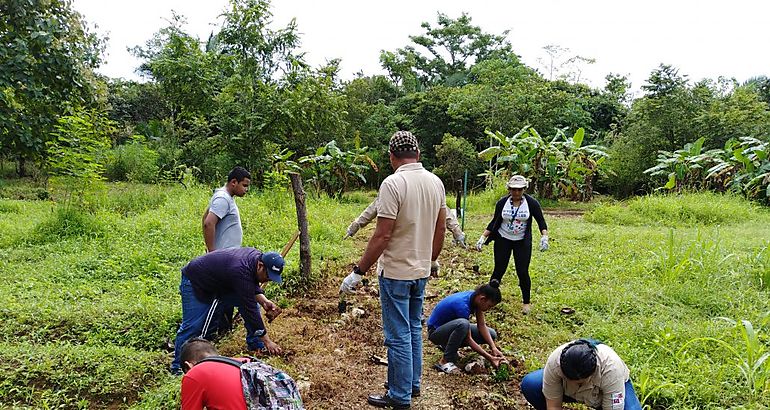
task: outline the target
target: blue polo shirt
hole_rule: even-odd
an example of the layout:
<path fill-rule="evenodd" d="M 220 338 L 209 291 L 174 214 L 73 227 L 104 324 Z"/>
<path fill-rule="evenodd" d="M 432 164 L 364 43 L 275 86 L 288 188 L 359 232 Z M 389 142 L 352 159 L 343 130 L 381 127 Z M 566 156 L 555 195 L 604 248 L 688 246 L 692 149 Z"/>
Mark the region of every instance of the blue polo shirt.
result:
<path fill-rule="evenodd" d="M 436 329 L 448 322 L 460 318 L 469 319 L 473 311 L 471 305 L 471 299 L 474 293 L 473 289 L 468 291 L 458 292 L 446 297 L 437 304 L 433 310 L 427 322 L 428 329 Z"/>

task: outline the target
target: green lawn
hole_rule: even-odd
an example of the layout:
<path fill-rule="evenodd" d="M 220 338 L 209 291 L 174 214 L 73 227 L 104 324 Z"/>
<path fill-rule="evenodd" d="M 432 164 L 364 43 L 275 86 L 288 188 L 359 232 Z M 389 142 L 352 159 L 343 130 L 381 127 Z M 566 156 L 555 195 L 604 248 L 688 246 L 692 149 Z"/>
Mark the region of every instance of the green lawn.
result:
<path fill-rule="evenodd" d="M 578 207 L 592 210 L 583 217 L 548 218 L 552 249 L 534 254 L 531 267 L 534 310 L 529 316 L 521 316 L 516 274 L 510 271 L 503 279 L 504 303 L 491 312 L 490 319 L 504 335 L 504 347 L 520 355 L 528 369 L 539 368 L 553 347 L 577 336 L 597 337 L 613 347 L 627 362 L 641 399 L 654 408 L 728 408 L 740 405 L 758 409 L 770 401 L 770 368 L 767 362 L 743 375 L 738 366 L 743 361 L 753 364 L 770 348 L 767 328 L 770 324 L 767 283 L 770 279 L 770 214 L 734 196 L 700 195 L 677 197 L 649 197 L 623 203 Z M 0 407 L 41 408 L 155 407 L 178 394 L 165 372 L 170 359 L 164 347 L 173 338 L 181 313 L 177 291 L 180 267 L 204 251 L 200 230 L 201 214 L 212 191 L 204 186 L 186 190 L 180 186 L 110 185 L 87 199 L 92 214 L 60 213 L 50 201 L 0 199 L 0 360 Z M 315 280 L 337 280 L 320 271 L 320 260 L 353 263 L 361 251 L 341 240 L 346 226 L 371 200 L 372 193 L 353 193 L 340 202 L 308 196 Z M 245 245 L 265 249 L 280 249 L 296 229 L 294 202 L 289 192 L 253 193 L 238 201 L 244 223 Z M 471 288 L 487 278 L 492 269 L 492 251 L 490 246 L 481 253 L 460 253 L 467 261 L 479 263 L 482 277 L 460 268 L 431 285 L 438 292 Z M 470 197 L 466 225 L 467 240 L 472 244 L 488 221 L 499 192 Z M 721 318 L 750 321 L 758 335 L 755 344 L 745 344 L 738 327 Z M 297 245 L 288 256 L 288 284 L 299 287 Z M 274 289 L 272 296 L 290 303 L 292 298 Z M 566 306 L 576 309 L 573 315 L 561 315 L 558 310 Z"/>

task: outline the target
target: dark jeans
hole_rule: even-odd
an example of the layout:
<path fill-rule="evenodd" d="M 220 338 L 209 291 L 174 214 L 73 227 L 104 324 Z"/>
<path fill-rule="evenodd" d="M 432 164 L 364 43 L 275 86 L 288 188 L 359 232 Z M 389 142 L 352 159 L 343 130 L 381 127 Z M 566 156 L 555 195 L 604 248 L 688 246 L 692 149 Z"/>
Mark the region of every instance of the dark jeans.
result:
<path fill-rule="evenodd" d="M 542 391 L 543 385 L 543 368 L 528 374 L 522 379 L 521 386 L 521 392 L 528 402 L 533 407 L 537 410 L 546 410 L 546 400 Z M 642 408 L 639 400 L 634 390 L 630 378 L 625 384 L 625 393 L 624 410 L 641 410 Z M 564 403 L 573 403 L 577 401 L 570 397 L 566 396 L 562 398 Z"/>
<path fill-rule="evenodd" d="M 531 259 L 532 246 L 531 237 L 517 241 L 513 241 L 503 238 L 498 235 L 494 242 L 494 270 L 491 278 L 502 282 L 502 278 L 506 271 L 510 260 L 511 254 L 513 254 L 515 268 L 522 294 L 522 299 L 524 304 L 530 303 L 531 280 L 528 271 Z"/>
<path fill-rule="evenodd" d="M 485 344 L 487 343 L 482 337 L 476 324 L 471 324 L 468 319 L 459 318 L 448 322 L 441 326 L 433 330 L 429 329 L 429 340 L 436 345 L 443 346 L 444 354 L 444 359 L 449 362 L 456 363 L 458 359 L 458 349 L 468 345 L 467 340 L 467 336 L 470 330 L 473 340 L 478 344 Z M 495 329 L 487 327 L 488 330 L 493 340 L 496 340 L 497 336 Z"/>
<path fill-rule="evenodd" d="M 201 301 L 195 295 L 190 280 L 182 273 L 179 289 L 182 301 L 182 322 L 177 332 L 175 343 L 175 354 L 171 366 L 171 373 L 181 373 L 180 357 L 183 344 L 188 340 L 195 337 L 211 338 L 216 331 L 219 324 L 217 319 L 222 315 L 222 308 L 235 307 L 240 305 L 238 297 L 235 293 L 223 296 L 217 300 L 217 306 L 214 306 L 214 301 L 210 302 Z M 253 334 L 258 329 L 246 324 L 247 343 L 250 347 L 261 343 L 261 339 Z M 207 330 L 204 335 L 204 326 Z"/>

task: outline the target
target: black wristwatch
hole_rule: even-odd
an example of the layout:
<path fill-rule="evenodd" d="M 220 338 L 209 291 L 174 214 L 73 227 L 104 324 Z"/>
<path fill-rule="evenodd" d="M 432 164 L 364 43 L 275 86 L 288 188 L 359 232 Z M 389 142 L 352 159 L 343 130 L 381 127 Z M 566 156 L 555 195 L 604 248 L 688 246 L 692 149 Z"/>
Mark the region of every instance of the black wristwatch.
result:
<path fill-rule="evenodd" d="M 354 265 L 353 270 L 352 268 L 353 273 L 363 276 L 365 272 L 362 272 L 359 267 L 358 265 Z"/>

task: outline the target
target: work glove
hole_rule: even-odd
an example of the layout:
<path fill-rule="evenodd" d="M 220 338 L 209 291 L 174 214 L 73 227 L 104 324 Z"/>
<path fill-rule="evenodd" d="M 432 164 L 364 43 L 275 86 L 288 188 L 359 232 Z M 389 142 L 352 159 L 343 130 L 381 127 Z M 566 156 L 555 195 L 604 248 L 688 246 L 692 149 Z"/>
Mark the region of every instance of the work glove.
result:
<path fill-rule="evenodd" d="M 438 261 L 436 260 L 437 261 L 432 261 L 431 266 L 431 276 L 437 277 L 439 275 L 440 265 Z"/>
<path fill-rule="evenodd" d="M 476 243 L 476 250 L 478 251 L 482 251 L 482 247 L 483 247 L 487 239 L 483 234 L 478 240 Z"/>
<path fill-rule="evenodd" d="M 347 228 L 345 236 L 344 235 L 343 240 L 353 236 L 357 231 L 357 229 L 352 226 L 354 225 L 352 225 Z"/>
<path fill-rule="evenodd" d="M 540 245 L 539 249 L 541 252 L 549 249 L 549 245 L 548 236 L 542 236 L 540 240 Z"/>
<path fill-rule="evenodd" d="M 464 247 L 462 248 L 467 248 L 467 246 L 465 242 L 465 234 L 463 233 L 461 233 L 454 238 L 454 242 L 458 245 Z"/>
<path fill-rule="evenodd" d="M 358 274 L 352 271 L 343 281 L 340 287 L 340 293 L 345 294 L 351 294 L 355 293 L 356 288 L 359 286 L 362 280 L 362 275 Z"/>

